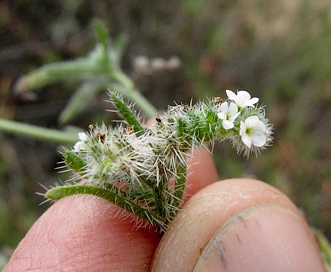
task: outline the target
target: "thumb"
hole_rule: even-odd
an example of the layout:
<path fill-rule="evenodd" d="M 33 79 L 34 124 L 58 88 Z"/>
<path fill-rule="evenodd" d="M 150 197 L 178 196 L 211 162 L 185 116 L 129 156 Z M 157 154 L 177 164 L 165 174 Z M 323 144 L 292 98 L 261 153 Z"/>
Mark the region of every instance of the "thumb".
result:
<path fill-rule="evenodd" d="M 184 272 L 199 271 L 325 271 L 322 261 L 311 231 L 300 213 L 291 201 L 282 193 L 268 184 L 254 180 L 242 179 L 233 179 L 215 183 L 204 188 L 191 198 L 171 224 L 161 241 L 156 253 L 152 271 L 179 271 Z"/>

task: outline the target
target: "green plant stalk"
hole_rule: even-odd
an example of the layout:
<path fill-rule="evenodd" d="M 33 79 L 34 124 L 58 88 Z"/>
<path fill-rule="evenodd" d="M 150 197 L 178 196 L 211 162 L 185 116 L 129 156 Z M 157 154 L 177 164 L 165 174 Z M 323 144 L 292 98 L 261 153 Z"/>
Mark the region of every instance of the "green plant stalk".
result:
<path fill-rule="evenodd" d="M 134 90 L 134 84 L 132 80 L 124 73 L 121 70 L 117 69 L 111 69 L 111 67 L 108 67 L 108 71 L 107 71 L 111 76 L 114 79 L 120 83 L 126 88 L 124 89 L 133 90 Z"/>
<path fill-rule="evenodd" d="M 173 219 L 171 216 L 172 213 L 169 210 L 166 204 L 167 203 L 169 202 L 169 197 L 168 180 L 167 180 L 163 177 L 162 179 L 156 187 L 154 185 L 154 189 L 155 199 L 157 199 L 156 204 L 155 210 L 158 215 L 162 218 L 163 218 L 168 222 L 169 222 Z"/>
<path fill-rule="evenodd" d="M 78 194 L 83 194 L 94 195 L 105 199 L 125 210 L 137 216 L 150 222 L 154 225 L 158 226 L 162 229 L 164 229 L 165 225 L 161 217 L 149 210 L 140 206 L 129 200 L 122 197 L 118 194 L 102 188 L 94 186 L 82 185 L 69 185 L 63 186 L 55 187 L 47 191 L 45 195 L 48 199 L 54 200 L 58 200 L 64 197 L 73 195 Z"/>
<path fill-rule="evenodd" d="M 5 132 L 18 135 L 41 140 L 51 142 L 66 144 L 72 144 L 76 142 L 78 138 L 77 135 L 53 129 L 49 129 L 36 126 L 35 125 L 25 124 L 19 122 L 2 119 L 0 119 L 0 130 Z"/>
<path fill-rule="evenodd" d="M 178 167 L 177 176 L 176 181 L 175 179 L 174 194 L 174 204 L 173 202 L 174 207 L 179 208 L 182 202 L 183 195 L 185 190 L 186 181 L 187 173 L 187 167 L 183 165 Z"/>
<path fill-rule="evenodd" d="M 146 118 L 153 118 L 158 115 L 159 112 L 157 110 L 137 89 L 129 89 L 125 88 L 122 84 L 115 83 L 111 83 L 109 88 L 110 90 L 115 91 L 123 95 L 123 96 L 131 101 L 133 101 L 136 106 L 143 112 Z"/>

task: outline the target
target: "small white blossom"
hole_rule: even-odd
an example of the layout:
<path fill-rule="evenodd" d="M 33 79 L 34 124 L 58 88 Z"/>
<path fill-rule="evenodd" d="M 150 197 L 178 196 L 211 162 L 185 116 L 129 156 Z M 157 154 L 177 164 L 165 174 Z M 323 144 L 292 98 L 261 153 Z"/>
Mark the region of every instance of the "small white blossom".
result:
<path fill-rule="evenodd" d="M 242 108 L 247 107 L 253 107 L 259 100 L 259 98 L 255 97 L 251 98 L 251 95 L 246 91 L 238 91 L 237 94 L 236 94 L 230 90 L 226 90 L 226 91 L 228 98 L 236 103 L 238 107 Z"/>
<path fill-rule="evenodd" d="M 220 111 L 221 110 L 218 114 L 218 116 L 222 121 L 223 126 L 226 130 L 230 129 L 234 127 L 234 122 L 236 118 L 237 118 L 239 114 L 237 105 L 234 103 L 229 103 L 231 104 L 226 103 L 222 103 L 220 107 Z"/>
<path fill-rule="evenodd" d="M 81 142 L 82 140 L 83 142 L 87 141 L 88 137 L 86 134 L 87 133 L 81 132 L 77 134 L 79 135 L 78 136 Z"/>
<path fill-rule="evenodd" d="M 250 116 L 243 122 L 241 121 L 240 131 L 240 135 L 245 145 L 249 148 L 253 147 L 251 146 L 261 147 L 266 143 L 267 139 L 266 135 L 267 129 L 266 125 L 256 116 Z"/>
<path fill-rule="evenodd" d="M 86 142 L 88 138 L 88 137 L 85 133 L 81 132 L 82 133 L 78 133 L 78 138 L 79 136 L 80 141 L 77 142 L 74 146 L 74 150 L 75 152 L 79 152 L 85 150 L 86 148 Z"/>

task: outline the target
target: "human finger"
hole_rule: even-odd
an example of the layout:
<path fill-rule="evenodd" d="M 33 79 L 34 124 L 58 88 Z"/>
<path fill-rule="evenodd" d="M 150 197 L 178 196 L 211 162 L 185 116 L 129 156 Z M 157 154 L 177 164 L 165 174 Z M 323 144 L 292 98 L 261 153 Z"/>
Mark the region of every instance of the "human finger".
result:
<path fill-rule="evenodd" d="M 218 180 L 218 174 L 210 151 L 205 148 L 195 148 L 193 152 L 192 156 L 188 158 L 188 172 L 187 179 L 185 196 L 185 200 L 187 200 L 193 195 L 206 186 L 213 183 Z"/>
<path fill-rule="evenodd" d="M 122 220 L 118 215 L 120 209 L 102 198 L 85 195 L 77 195 L 61 199 L 48 209 L 32 227 L 16 249 L 4 271 L 99 271 L 145 271 L 149 268 L 154 251 L 160 239 L 159 233 L 155 229 L 145 228 L 135 229 L 132 220 Z"/>
<path fill-rule="evenodd" d="M 234 179 L 217 182 L 203 189 L 191 198 L 169 227 L 156 252 L 152 271 L 251 271 L 325 271 L 324 267 L 311 231 L 301 214 L 292 202 L 283 194 L 273 187 L 259 181 L 247 179 Z"/>

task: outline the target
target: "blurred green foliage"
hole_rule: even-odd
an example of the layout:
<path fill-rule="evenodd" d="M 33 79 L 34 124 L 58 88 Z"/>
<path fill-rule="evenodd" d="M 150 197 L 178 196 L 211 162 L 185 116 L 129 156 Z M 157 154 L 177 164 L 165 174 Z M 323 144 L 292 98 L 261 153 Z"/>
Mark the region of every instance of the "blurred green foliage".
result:
<path fill-rule="evenodd" d="M 52 3 L 19 1 L 1 4 L 0 25 L 1 35 L 0 62 L 4 64 L 0 76 L 0 115 L 7 118 L 48 127 L 62 127 L 56 120 L 70 98 L 70 92 L 61 92 L 65 86 L 57 83 L 38 93 L 38 100 L 30 102 L 10 94 L 10 84 L 19 76 L 48 63 L 71 59 L 84 55 L 92 49 L 94 40 L 91 23 L 94 18 L 99 18 L 110 28 L 112 38 L 125 34 L 129 42 L 123 54 L 122 64 L 124 72 L 134 80 L 135 85 L 160 111 L 173 101 L 188 103 L 192 97 L 196 99 L 213 95 L 221 97 L 225 89 L 246 89 L 266 105 L 267 115 L 275 127 L 274 146 L 262 154 L 259 158 L 241 159 L 222 143 L 214 148 L 215 159 L 222 179 L 239 175 L 256 177 L 276 186 L 287 194 L 302 210 L 311 224 L 322 231 L 330 240 L 331 234 L 331 146 L 329 142 L 331 135 L 331 63 L 329 59 L 331 51 L 331 8 L 328 0 L 310 1 L 306 0 L 280 1 L 263 0 L 207 1 L 194 0 L 174 1 L 127 0 L 123 1 L 76 1 L 74 5 L 65 0 Z M 0 148 L 0 211 L 0 238 L 1 252 L 16 245 L 33 221 L 47 207 L 35 205 L 43 199 L 34 196 L 33 191 L 41 191 L 37 183 L 51 184 L 59 178 L 53 169 L 58 158 L 55 145 L 38 143 L 20 138 L 0 135 L 3 148 Z M 167 58 L 175 54 L 181 59 L 182 69 L 174 72 L 164 71 L 150 75 L 141 75 L 133 68 L 134 58 L 140 55 Z M 113 115 L 104 112 L 104 96 L 100 94 L 72 124 L 86 128 L 88 124 L 102 120 L 114 119 Z M 74 90 L 78 87 L 73 84 L 64 88 Z"/>
<path fill-rule="evenodd" d="M 94 26 L 98 41 L 94 49 L 85 58 L 81 57 L 70 61 L 57 62 L 43 65 L 43 66 L 21 77 L 13 88 L 16 95 L 21 95 L 28 91 L 45 86 L 52 83 L 78 80 L 83 81 L 72 96 L 69 103 L 61 113 L 58 120 L 62 124 L 66 124 L 74 118 L 86 108 L 96 96 L 98 92 L 103 91 L 108 88 L 117 90 L 123 95 L 130 99 L 150 118 L 157 114 L 157 110 L 135 89 L 132 80 L 125 75 L 121 70 L 121 60 L 125 44 L 125 40 L 122 35 L 112 43 L 109 38 L 108 32 L 106 26 L 99 20 L 94 20 Z"/>

